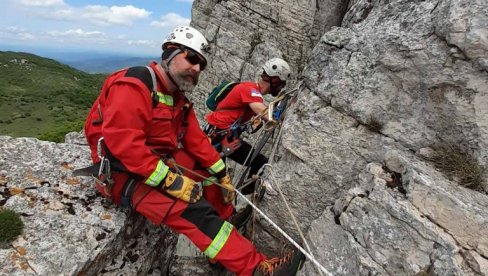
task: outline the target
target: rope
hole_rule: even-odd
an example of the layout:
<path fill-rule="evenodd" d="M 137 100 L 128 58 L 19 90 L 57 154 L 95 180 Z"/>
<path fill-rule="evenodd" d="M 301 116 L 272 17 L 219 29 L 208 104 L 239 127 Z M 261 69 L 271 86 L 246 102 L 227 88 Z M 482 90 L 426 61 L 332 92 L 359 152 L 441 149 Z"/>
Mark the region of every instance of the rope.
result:
<path fill-rule="evenodd" d="M 294 88 L 279 94 L 277 98 L 274 99 L 262 113 L 255 116 L 252 119 L 242 125 L 249 124 L 256 119 L 260 119 L 267 116 L 268 117 L 268 121 L 264 123 L 264 124 L 259 134 L 258 139 L 255 140 L 251 148 L 251 150 L 248 154 L 241 168 L 240 169 L 238 174 L 236 173 L 233 178 L 233 181 L 238 180 L 239 182 L 245 173 L 247 173 L 247 169 L 245 169 L 245 165 L 248 161 L 251 155 L 255 155 L 254 152 L 256 146 L 265 136 L 267 132 L 275 131 L 273 130 L 282 123 L 273 120 L 273 115 L 271 111 L 275 105 L 293 93 L 298 90 L 299 86 L 298 85 Z M 286 111 L 288 106 L 288 101 L 286 107 L 285 107 L 281 117 L 283 117 Z M 242 186 L 238 188 L 242 190 Z M 281 126 L 280 128 L 280 134 L 281 132 Z"/>
<path fill-rule="evenodd" d="M 291 243 L 298 249 L 311 261 L 317 266 L 317 268 L 328 275 L 333 275 L 322 266 L 317 260 L 296 242 L 283 230 L 275 223 L 268 217 L 256 206 L 248 199 L 242 194 L 238 191 L 235 191 L 237 195 L 238 195 L 245 201 L 264 218 L 269 223 L 280 233 Z"/>
<path fill-rule="evenodd" d="M 271 152 L 268 160 L 271 162 L 275 161 L 274 160 L 274 156 L 277 150 L 277 148 L 281 139 L 282 135 L 282 127 L 280 127 L 279 130 L 278 135 L 276 139 L 273 144 L 272 150 Z"/>
<path fill-rule="evenodd" d="M 248 199 L 238 190 L 234 190 L 237 195 L 247 203 L 255 210 L 269 223 L 281 234 L 292 244 L 306 256 L 311 262 L 315 264 L 317 268 L 328 275 L 333 275 L 318 262 L 313 255 L 310 254 L 295 241 L 283 230 L 267 216 L 255 205 Z M 184 170 L 198 177 L 206 179 L 206 177 L 192 170 L 180 165 L 176 163 L 173 163 L 174 166 Z M 222 188 L 229 189 L 214 181 L 210 180 L 208 181 Z"/>
<path fill-rule="evenodd" d="M 243 164 L 246 164 L 251 156 L 253 152 L 255 149 L 256 145 L 260 140 L 261 139 L 256 139 L 251 147 L 251 151 L 249 151 L 248 155 L 247 155 L 245 160 L 239 171 L 239 173 L 234 175 L 233 181 L 237 180 L 241 180 L 240 179 L 245 172 L 246 174 L 247 169 L 244 168 L 247 167 Z M 261 136 L 263 135 L 264 137 L 263 131 L 261 130 L 258 137 L 262 139 Z M 243 187 L 238 187 L 241 188 Z"/>
<path fill-rule="evenodd" d="M 280 186 L 276 180 L 273 169 L 272 164 L 266 164 L 262 167 L 270 167 L 270 174 L 286 207 L 302 240 L 310 253 L 309 253 L 296 242 L 283 230 L 267 216 L 252 202 L 243 195 L 239 190 L 235 189 L 235 193 L 255 210 L 269 223 L 292 244 L 304 254 L 316 267 L 320 275 L 323 276 L 323 272 L 327 275 L 333 275 L 318 262 L 313 254 L 311 249 L 301 230 L 295 217 L 288 203 L 281 190 Z M 275 129 L 278 125 L 276 121 L 271 120 L 266 123 L 260 133 L 260 137 L 265 132 L 269 132 Z M 297 87 L 279 96 L 272 104 L 274 104 L 286 98 L 284 97 L 299 89 Z M 282 133 L 282 129 L 281 126 L 279 132 L 276 143 L 273 146 L 270 158 L 273 158 Z M 201 178 L 205 178 L 205 177 L 193 171 L 178 164 L 174 163 L 175 167 L 181 168 Z M 256 140 L 244 162 L 245 165 L 256 145 L 262 138 Z M 214 181 L 210 180 L 210 182 L 222 188 L 229 189 Z M 242 167 L 239 173 L 239 178 L 242 178 L 242 174 L 246 172 Z M 283 112 L 283 116 L 287 109 L 286 107 Z M 263 116 L 265 114 L 260 114 L 258 118 Z"/>
<path fill-rule="evenodd" d="M 309 245 L 294 215 L 293 214 L 291 209 L 287 201 L 282 192 L 279 184 L 275 177 L 273 168 L 271 164 L 266 164 L 262 167 L 269 167 L 270 173 L 271 176 L 274 183 L 274 185 L 277 189 L 287 209 L 287 210 L 291 217 L 295 225 L 296 229 L 297 229 L 302 240 L 310 254 L 313 258 L 315 258 Z M 319 268 L 318 270 L 319 274 L 323 276 L 322 272 Z"/>

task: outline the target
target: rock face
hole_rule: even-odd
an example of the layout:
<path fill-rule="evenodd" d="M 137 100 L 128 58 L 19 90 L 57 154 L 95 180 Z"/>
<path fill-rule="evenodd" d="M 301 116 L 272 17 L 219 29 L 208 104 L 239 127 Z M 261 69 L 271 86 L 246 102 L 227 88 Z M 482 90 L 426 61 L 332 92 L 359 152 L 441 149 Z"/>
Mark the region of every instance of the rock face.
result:
<path fill-rule="evenodd" d="M 30 138 L 13 138 L 0 136 L 0 206 L 20 213 L 25 226 L 24 232 L 10 247 L 0 249 L 0 275 L 76 275 L 81 274 L 92 275 L 96 274 L 107 275 L 145 275 L 156 269 L 166 271 L 176 240 L 175 236 L 167 229 L 160 229 L 148 224 L 138 216 L 129 216 L 123 211 L 97 195 L 92 180 L 86 177 L 71 177 L 71 170 L 90 164 L 89 150 L 87 146 L 72 144 L 57 144 Z M 71 134 L 71 141 L 83 141 L 75 138 L 77 134 Z"/>
<path fill-rule="evenodd" d="M 462 150 L 474 156 L 480 165 L 488 164 L 488 35 L 488 2 L 481 0 L 469 1 L 453 0 L 409 1 L 405 0 L 297 1 L 260 2 L 262 1 L 195 1 L 192 24 L 205 31 L 213 46 L 211 67 L 202 79 L 196 99 L 200 101 L 209 90 L 224 78 L 248 78 L 267 57 L 278 56 L 289 60 L 301 80 L 297 101 L 287 112 L 274 171 L 277 181 L 317 260 L 333 275 L 414 275 L 418 273 L 433 275 L 488 275 L 487 235 L 486 231 L 488 199 L 486 194 L 464 188 L 435 169 L 432 163 L 421 158 L 431 145 L 441 141 L 459 145 Z M 277 185 L 271 178 L 267 180 L 271 186 L 260 205 L 261 209 L 297 241 L 301 240 L 279 195 Z M 254 241 L 264 253 L 277 254 L 283 246 L 284 238 L 259 216 L 254 226 Z M 304 275 L 320 275 L 312 263 L 306 262 Z M 263 30 L 259 40 L 254 40 L 256 29 Z M 282 19 L 287 14 L 293 18 Z"/>
<path fill-rule="evenodd" d="M 296 1 L 285 0 L 273 1 L 264 1 L 260 0 L 246 1 L 230 0 L 226 1 L 206 0 L 196 0 L 193 5 L 192 14 L 192 25 L 199 29 L 204 30 L 204 34 L 210 43 L 211 50 L 209 67 L 201 75 L 202 80 L 192 95 L 200 114 L 204 114 L 206 110 L 202 103 L 209 91 L 224 79 L 233 80 L 255 80 L 261 73 L 261 67 L 267 59 L 279 57 L 288 61 L 295 76 L 303 69 L 304 63 L 318 39 L 323 32 L 340 23 L 347 0 L 334 1 L 330 0 L 306 1 L 302 0 Z M 290 86 L 294 85 L 293 81 Z"/>
<path fill-rule="evenodd" d="M 488 97 L 487 69 L 483 64 L 488 52 L 488 30 L 488 9 L 486 1 L 423 1 L 418 3 L 410 1 L 391 1 L 387 5 L 374 1 L 352 1 L 341 27 L 335 28 L 324 35 L 315 49 L 305 72 L 306 86 L 334 108 L 343 111 L 365 125 L 372 118 L 384 126 L 380 132 L 414 151 L 429 145 L 439 139 L 460 145 L 466 150 L 475 153 L 481 163 L 486 164 L 488 157 L 487 109 Z M 461 17 L 470 20 L 461 23 Z"/>

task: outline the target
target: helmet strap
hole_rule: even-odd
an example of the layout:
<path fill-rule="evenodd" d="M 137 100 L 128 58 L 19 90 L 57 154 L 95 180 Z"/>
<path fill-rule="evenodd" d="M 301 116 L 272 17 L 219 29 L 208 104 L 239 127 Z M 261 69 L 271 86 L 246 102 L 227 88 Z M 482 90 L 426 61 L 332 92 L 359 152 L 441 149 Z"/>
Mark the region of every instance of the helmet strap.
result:
<path fill-rule="evenodd" d="M 169 68 L 170 63 L 175 56 L 182 52 L 181 49 L 177 48 L 172 51 L 172 52 L 168 57 L 168 58 L 162 61 L 162 67 L 168 76 L 171 82 L 176 86 L 178 90 L 180 90 L 179 86 L 177 84 L 171 74 Z"/>
<path fill-rule="evenodd" d="M 174 57 L 178 54 L 182 52 L 183 51 L 179 48 L 168 48 L 168 49 L 164 51 L 170 51 L 170 53 L 165 59 L 165 54 L 164 52 L 162 56 L 163 60 L 167 60 L 167 65 L 169 66 L 170 63 Z"/>

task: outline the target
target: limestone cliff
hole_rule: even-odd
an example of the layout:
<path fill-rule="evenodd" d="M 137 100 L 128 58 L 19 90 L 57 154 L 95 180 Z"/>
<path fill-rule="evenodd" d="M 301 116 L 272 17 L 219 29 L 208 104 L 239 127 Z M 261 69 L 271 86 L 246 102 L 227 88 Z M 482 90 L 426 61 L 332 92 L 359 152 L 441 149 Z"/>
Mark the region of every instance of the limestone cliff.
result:
<path fill-rule="evenodd" d="M 73 133 L 67 136 L 66 143 L 59 144 L 42 141 L 32 138 L 15 138 L 0 136 L 0 207 L 8 208 L 21 214 L 25 226 L 23 234 L 5 248 L 0 248 L 0 275 L 143 275 L 164 273 L 171 258 L 176 238 L 168 229 L 154 227 L 138 216 L 129 215 L 127 211 L 117 208 L 109 201 L 101 198 L 94 188 L 92 179 L 85 177 L 72 177 L 71 170 L 90 165 L 89 149 L 82 136 Z"/>
<path fill-rule="evenodd" d="M 434 144 L 442 142 L 457 145 L 461 151 L 474 157 L 479 165 L 488 164 L 488 1 L 437 0 L 419 1 L 394 0 L 308 1 L 229 1 L 195 1 L 193 24 L 205 31 L 212 42 L 213 52 L 211 66 L 201 86 L 202 93 L 224 77 L 249 78 L 251 70 L 269 57 L 279 56 L 290 61 L 301 83 L 296 102 L 288 111 L 274 168 L 274 173 L 318 260 L 334 275 L 413 275 L 423 272 L 433 275 L 486 275 L 488 271 L 487 245 L 488 199 L 486 194 L 460 187 L 458 179 L 449 177 L 438 171 L 425 155 Z M 299 241 L 300 240 L 275 186 L 265 197 L 260 207 Z M 260 249 L 270 253 L 278 252 L 284 239 L 263 220 L 258 218 L 254 240 Z M 305 270 L 305 275 L 317 275 L 317 271 L 309 261 Z M 318 33 L 322 34 L 318 42 L 313 36 Z"/>
<path fill-rule="evenodd" d="M 288 88 L 299 87 L 296 100 L 287 111 L 273 164 L 276 183 L 269 178 L 269 189 L 259 207 L 296 240 L 301 240 L 278 193 L 281 189 L 318 262 L 333 275 L 488 275 L 488 203 L 486 176 L 479 192 L 460 186 L 460 179 L 437 169 L 432 158 L 432 148 L 438 143 L 449 143 L 472 157 L 477 165 L 488 166 L 488 2 L 484 0 L 342 0 L 290 1 L 194 0 L 192 24 L 203 31 L 211 43 L 210 67 L 201 75 L 201 82 L 192 96 L 201 115 L 205 113 L 203 100 L 210 89 L 223 79 L 255 79 L 264 60 L 280 56 L 292 64 L 296 79 Z M 181 245 L 174 251 L 175 237 L 168 230 L 142 224 L 143 230 L 133 230 L 137 221 L 95 196 L 89 179 L 72 179 L 70 171 L 89 162 L 88 149 L 74 138 L 63 144 L 54 144 L 33 139 L 0 137 L 0 205 L 22 213 L 27 230 L 10 248 L 0 249 L 1 273 L 14 275 L 37 274 L 131 274 L 213 275 L 217 272 L 207 269 L 205 258 L 199 257 L 192 265 Z M 277 254 L 285 243 L 283 237 L 258 215 L 254 224 L 253 240 L 259 249 L 270 254 Z M 321 275 L 312 263 L 307 261 L 301 275 Z"/>

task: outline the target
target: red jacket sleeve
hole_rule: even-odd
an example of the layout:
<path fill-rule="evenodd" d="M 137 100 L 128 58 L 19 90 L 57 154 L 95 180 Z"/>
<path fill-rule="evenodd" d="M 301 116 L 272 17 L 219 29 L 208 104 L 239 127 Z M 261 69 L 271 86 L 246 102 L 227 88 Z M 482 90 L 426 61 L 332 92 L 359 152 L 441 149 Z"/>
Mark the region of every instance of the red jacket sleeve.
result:
<path fill-rule="evenodd" d="M 185 134 L 182 140 L 182 143 L 184 147 L 190 155 L 210 172 L 214 174 L 221 171 L 225 168 L 225 164 L 220 157 L 219 153 L 214 149 L 205 133 L 201 129 L 193 109 L 192 107 L 188 112 L 189 112 L 187 120 L 188 120 L 188 126 Z"/>
<path fill-rule="evenodd" d="M 130 172 L 149 178 L 160 164 L 159 157 L 151 152 L 150 148 L 145 145 L 146 139 L 145 131 L 151 122 L 152 110 L 152 102 L 150 98 L 150 94 L 145 90 L 137 85 L 128 83 L 117 83 L 110 88 L 103 112 L 102 134 L 106 145 L 109 150 Z"/>

